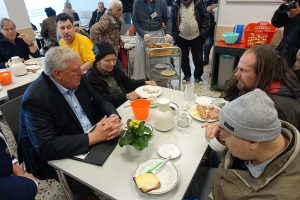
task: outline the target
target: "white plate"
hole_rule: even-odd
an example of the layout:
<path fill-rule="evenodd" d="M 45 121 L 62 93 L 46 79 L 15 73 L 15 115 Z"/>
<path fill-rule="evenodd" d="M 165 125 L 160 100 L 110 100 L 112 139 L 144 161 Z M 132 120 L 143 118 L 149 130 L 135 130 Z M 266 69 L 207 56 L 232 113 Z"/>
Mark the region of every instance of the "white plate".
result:
<path fill-rule="evenodd" d="M 212 122 L 218 121 L 218 119 L 212 119 L 206 120 L 202 118 L 198 115 L 198 113 L 196 109 L 196 105 L 193 105 L 189 110 L 189 114 L 195 119 L 200 121 L 207 122 L 211 123 Z M 216 106 L 214 106 L 215 108 L 219 109 L 221 109 Z"/>
<path fill-rule="evenodd" d="M 160 95 L 161 95 L 162 91 L 162 88 L 158 86 L 145 85 L 143 86 L 138 87 L 135 91 L 141 98 L 147 98 L 151 96 L 156 96 L 156 97 Z M 155 91 L 155 93 L 151 93 L 151 91 Z"/>
<path fill-rule="evenodd" d="M 155 66 L 153 66 L 157 69 L 166 69 L 168 66 L 168 64 L 161 63 L 159 64 L 155 64 Z"/>
<path fill-rule="evenodd" d="M 26 68 L 28 71 L 37 70 L 41 68 L 41 66 L 39 65 L 28 65 L 30 66 L 26 66 Z"/>
<path fill-rule="evenodd" d="M 175 187 L 178 182 L 179 178 L 177 170 L 175 166 L 169 161 L 156 173 L 156 175 L 160 181 L 161 185 L 161 187 L 155 190 L 148 192 L 150 194 L 162 194 L 167 192 L 171 190 Z M 147 160 L 140 164 L 136 169 L 134 173 L 134 177 L 144 173 L 156 164 L 163 161 L 165 159 L 161 159 L 155 158 L 153 159 Z"/>
<path fill-rule="evenodd" d="M 159 147 L 157 151 L 158 151 L 159 156 L 163 157 L 164 158 L 168 158 L 170 155 L 172 160 L 173 159 L 174 159 L 180 156 L 181 155 L 181 151 L 179 147 L 175 144 L 171 143 L 166 143 Z"/>
<path fill-rule="evenodd" d="M 38 60 L 34 58 L 32 59 L 31 59 L 24 61 L 25 66 L 26 65 L 30 65 L 28 66 L 33 65 L 37 65 L 38 64 Z"/>
<path fill-rule="evenodd" d="M 200 96 L 196 98 L 195 101 L 197 104 L 206 105 L 212 105 L 213 103 L 213 101 L 214 99 L 210 97 L 204 96 Z"/>

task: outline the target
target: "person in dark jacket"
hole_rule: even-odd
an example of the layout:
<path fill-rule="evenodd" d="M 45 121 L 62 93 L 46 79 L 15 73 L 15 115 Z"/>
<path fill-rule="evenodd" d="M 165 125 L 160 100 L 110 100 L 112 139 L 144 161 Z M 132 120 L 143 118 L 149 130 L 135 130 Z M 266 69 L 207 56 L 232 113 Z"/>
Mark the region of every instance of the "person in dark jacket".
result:
<path fill-rule="evenodd" d="M 300 49 L 299 49 L 296 56 L 296 62 L 294 64 L 292 68 L 293 72 L 294 72 L 300 82 Z"/>
<path fill-rule="evenodd" d="M 194 64 L 195 68 L 194 75 L 195 83 L 202 82 L 203 68 L 203 45 L 208 35 L 210 20 L 209 14 L 206 9 L 204 2 L 201 0 L 176 0 L 173 7 L 172 12 L 172 35 L 177 45 L 181 48 L 182 54 L 182 68 L 184 75 L 183 82 L 187 82 L 190 81 L 191 75 L 191 71 L 189 61 L 189 52 L 191 49 Z"/>
<path fill-rule="evenodd" d="M 121 66 L 117 66 L 117 59 L 115 51 L 110 43 L 104 42 L 100 43 L 96 45 L 99 50 L 95 60 L 92 68 L 87 72 L 88 82 L 97 93 L 113 104 L 116 108 L 128 100 L 134 100 L 140 97 L 138 95 L 134 90 L 138 87 L 145 85 L 156 85 L 155 81 L 135 80 L 131 79 L 125 75 L 123 71 Z"/>
<path fill-rule="evenodd" d="M 132 16 L 133 6 L 133 2 L 135 1 L 131 0 L 121 0 L 121 1 L 123 5 L 123 11 L 122 13 L 123 23 L 127 24 L 131 24 Z"/>
<path fill-rule="evenodd" d="M 205 0 L 205 5 L 210 16 L 210 20 L 209 33 L 207 38 L 203 46 L 203 51 L 204 55 L 203 64 L 204 66 L 208 64 L 209 64 L 209 57 L 211 49 L 214 43 L 214 35 L 216 22 L 215 21 L 215 9 L 217 6 L 218 0 Z"/>
<path fill-rule="evenodd" d="M 300 47 L 300 2 L 296 2 L 294 8 L 288 9 L 286 1 L 282 1 L 282 3 L 280 7 L 276 10 L 273 16 L 271 21 L 273 26 L 277 27 L 278 28 L 284 27 L 283 37 L 277 49 L 279 54 L 279 55 L 286 59 L 288 63 L 289 67 L 292 67 L 295 62 L 297 52 Z"/>
<path fill-rule="evenodd" d="M 48 18 L 44 19 L 42 23 L 40 35 L 45 38 L 45 48 L 48 49 L 54 46 L 56 46 L 57 43 L 58 45 L 56 38 L 56 22 L 55 24 L 56 11 L 50 7 L 44 9 Z"/>
<path fill-rule="evenodd" d="M 28 200 L 34 200 L 38 190 L 37 185 L 35 182 L 36 178 L 29 174 L 24 172 L 18 165 L 18 160 L 10 153 L 8 145 L 6 140 L 3 134 L 1 128 L 0 130 L 0 185 L 0 189 L 1 199 L 6 200 L 17 200 L 21 199 Z"/>
<path fill-rule="evenodd" d="M 104 2 L 100 1 L 99 0 L 98 7 L 94 12 L 93 10 L 92 17 L 90 20 L 89 25 L 89 31 L 90 29 L 95 23 L 99 21 L 103 14 L 105 13 L 106 9 L 104 6 Z"/>
<path fill-rule="evenodd" d="M 31 172 L 36 177 L 40 179 L 56 178 L 55 170 L 46 161 L 68 158 L 80 154 L 87 153 L 90 146 L 105 141 L 111 140 L 116 137 L 121 133 L 122 125 L 116 117 L 106 117 L 117 113 L 113 105 L 100 96 L 96 94 L 89 85 L 81 69 L 81 63 L 77 54 L 69 48 L 65 47 L 53 47 L 46 52 L 45 59 L 44 72 L 34 81 L 32 82 L 23 95 L 20 113 L 20 130 L 18 146 L 19 148 L 19 160 L 24 159 L 27 171 Z M 94 130 L 90 131 L 95 124 L 97 124 Z"/>
<path fill-rule="evenodd" d="M 273 100 L 278 113 L 279 118 L 290 123 L 300 130 L 300 82 L 292 71 L 288 66 L 285 60 L 277 54 L 276 50 L 273 47 L 266 45 L 253 47 L 245 51 L 240 60 L 237 67 L 237 71 L 225 82 L 224 91 L 226 100 L 231 101 L 244 94 L 257 88 L 258 88 L 266 92 L 271 98 Z"/>
<path fill-rule="evenodd" d="M 2 18 L 0 21 L 0 68 L 5 68 L 6 63 L 11 57 L 16 56 L 20 56 L 18 57 L 25 59 L 23 60 L 28 60 L 30 55 L 34 57 L 39 57 L 40 53 L 38 49 L 26 34 L 21 34 L 16 32 L 16 27 L 15 23 L 11 20 L 7 18 Z"/>

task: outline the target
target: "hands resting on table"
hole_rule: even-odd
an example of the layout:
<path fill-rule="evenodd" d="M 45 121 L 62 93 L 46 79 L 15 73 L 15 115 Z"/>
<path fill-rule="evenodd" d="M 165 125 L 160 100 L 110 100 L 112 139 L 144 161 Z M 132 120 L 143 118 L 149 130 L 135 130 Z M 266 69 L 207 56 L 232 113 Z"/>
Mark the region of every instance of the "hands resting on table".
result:
<path fill-rule="evenodd" d="M 113 139 L 117 137 L 121 134 L 123 123 L 121 123 L 121 121 L 118 115 L 114 114 L 113 114 L 109 117 L 105 116 L 96 124 L 95 129 L 91 132 L 90 132 L 88 136 L 89 140 L 89 145 L 93 145 L 103 141 L 107 141 Z"/>
<path fill-rule="evenodd" d="M 132 101 L 133 100 L 137 100 L 135 99 L 142 98 L 134 91 L 129 93 L 126 95 L 126 97 L 127 99 Z M 145 81 L 145 85 L 150 85 L 155 86 L 156 84 L 156 82 L 154 81 Z"/>

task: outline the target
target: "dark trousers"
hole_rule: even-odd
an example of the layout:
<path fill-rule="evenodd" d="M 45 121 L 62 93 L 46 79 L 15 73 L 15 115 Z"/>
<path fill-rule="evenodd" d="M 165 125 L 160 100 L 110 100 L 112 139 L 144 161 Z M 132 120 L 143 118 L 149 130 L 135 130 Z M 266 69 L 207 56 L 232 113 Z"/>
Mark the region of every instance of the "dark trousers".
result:
<path fill-rule="evenodd" d="M 181 49 L 182 53 L 182 70 L 184 74 L 185 77 L 191 77 L 191 70 L 189 62 L 189 50 L 191 50 L 192 54 L 193 61 L 195 68 L 194 74 L 194 78 L 200 79 L 203 74 L 203 42 L 200 36 L 198 36 L 198 37 L 192 40 L 187 40 L 180 37 L 178 38 L 177 42 L 177 46 Z"/>
<path fill-rule="evenodd" d="M 205 42 L 203 46 L 204 54 L 204 61 L 208 61 L 207 62 L 209 61 L 209 57 L 211 49 L 214 43 L 214 41 L 213 37 L 208 37 Z"/>
<path fill-rule="evenodd" d="M 37 187 L 34 181 L 28 178 L 19 176 L 11 176 L 7 177 L 1 177 L 0 180 L 0 195 L 2 200 L 21 200 L 19 199 L 26 200 L 34 200 L 37 193 Z"/>

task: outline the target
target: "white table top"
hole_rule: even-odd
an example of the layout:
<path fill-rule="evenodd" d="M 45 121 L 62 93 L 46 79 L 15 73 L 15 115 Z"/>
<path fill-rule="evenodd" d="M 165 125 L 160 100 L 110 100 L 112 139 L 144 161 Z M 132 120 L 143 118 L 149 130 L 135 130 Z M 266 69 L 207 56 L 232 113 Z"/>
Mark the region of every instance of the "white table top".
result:
<path fill-rule="evenodd" d="M 39 76 L 42 72 L 43 71 L 43 67 L 42 67 L 39 69 L 34 73 L 33 72 L 29 72 L 26 74 L 22 76 L 14 76 L 12 73 L 12 84 L 6 85 L 1 85 L 2 89 L 0 92 L 0 101 L 8 98 L 7 94 L 7 90 L 13 89 L 31 82 L 35 80 L 35 79 L 39 77 Z M 43 58 L 34 58 L 33 60 L 41 59 L 40 63 L 41 62 L 42 64 Z"/>
<path fill-rule="evenodd" d="M 194 120 L 189 128 L 180 128 L 176 126 L 174 129 L 168 132 L 161 132 L 154 130 L 153 136 L 148 147 L 145 149 L 139 157 L 131 157 L 124 146 L 123 148 L 117 146 L 108 158 L 102 167 L 70 159 L 66 159 L 50 161 L 49 164 L 58 169 L 59 169 L 90 187 L 114 199 L 127 199 L 129 200 L 148 199 L 171 200 L 182 199 L 187 188 L 199 164 L 208 145 L 205 139 L 204 131 L 201 127 L 201 122 Z M 178 158 L 171 161 L 174 164 L 178 171 L 179 179 L 177 186 L 167 193 L 158 195 L 144 194 L 137 188 L 133 180 L 133 175 L 137 166 L 144 161 L 153 158 L 158 158 L 157 148 L 166 143 L 176 143 L 180 148 L 183 154 Z M 183 92 L 166 88 L 164 88 L 161 97 L 165 97 L 175 102 L 180 106 L 184 105 Z M 129 102 L 126 102 L 117 109 L 124 122 L 129 118 L 133 118 L 133 113 L 130 107 L 126 106 Z M 153 126 L 153 118 L 154 113 L 157 108 L 151 108 L 149 118 L 145 121 Z"/>

